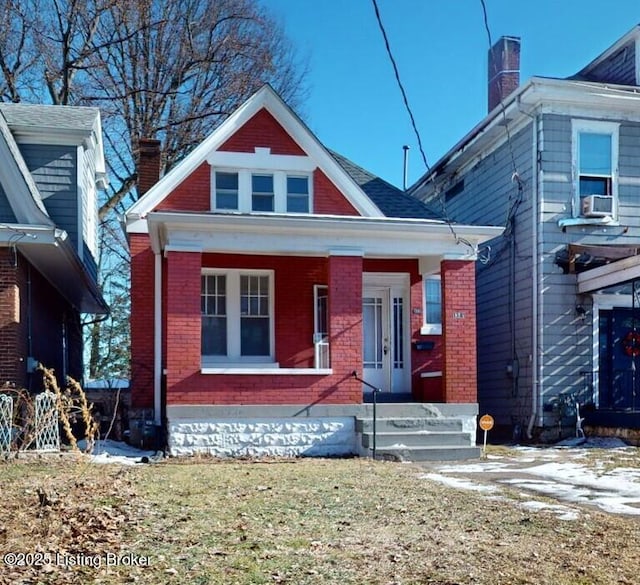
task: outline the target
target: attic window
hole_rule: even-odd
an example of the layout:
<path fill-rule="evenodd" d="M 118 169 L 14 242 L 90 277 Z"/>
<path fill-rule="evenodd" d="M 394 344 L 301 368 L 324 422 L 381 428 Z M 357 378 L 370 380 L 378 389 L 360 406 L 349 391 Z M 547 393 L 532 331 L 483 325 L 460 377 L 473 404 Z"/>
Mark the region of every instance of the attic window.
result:
<path fill-rule="evenodd" d="M 274 180 L 273 175 L 262 175 L 254 174 L 252 177 L 252 211 L 265 211 L 270 212 L 274 211 Z"/>
<path fill-rule="evenodd" d="M 218 209 L 233 210 L 238 210 L 238 173 L 230 173 L 220 172 L 215 174 L 215 206 Z"/>
<path fill-rule="evenodd" d="M 275 170 L 268 173 L 263 171 L 223 167 L 212 169 L 211 210 L 222 212 L 238 211 L 244 213 L 313 213 L 313 173 Z"/>

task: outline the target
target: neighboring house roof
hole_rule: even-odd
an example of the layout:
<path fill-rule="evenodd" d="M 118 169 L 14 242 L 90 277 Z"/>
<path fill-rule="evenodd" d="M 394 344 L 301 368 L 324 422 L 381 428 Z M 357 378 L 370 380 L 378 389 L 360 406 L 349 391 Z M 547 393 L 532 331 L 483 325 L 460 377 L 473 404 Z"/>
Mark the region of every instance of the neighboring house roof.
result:
<path fill-rule="evenodd" d="M 503 101 L 503 107 L 497 107 L 456 144 L 406 191 L 412 195 L 430 182 L 451 172 L 458 173 L 462 166 L 480 156 L 506 136 L 505 123 L 506 119 L 512 134 L 518 123 L 530 120 L 532 112 L 542 105 L 555 107 L 558 114 L 577 108 L 598 109 L 611 112 L 613 105 L 616 112 L 630 119 L 640 119 L 640 94 L 635 86 L 616 85 L 608 83 L 539 77 L 532 77 Z"/>
<path fill-rule="evenodd" d="M 83 143 L 86 147 L 95 149 L 96 155 L 95 165 L 96 179 L 105 189 L 108 183 L 104 155 L 101 118 L 99 109 L 91 107 L 43 105 L 39 104 L 0 103 L 0 112 L 5 118 L 18 142 L 27 142 L 30 138 L 34 138 L 41 142 L 44 135 L 43 130 L 52 129 L 56 135 L 56 140 L 59 144 L 66 134 L 71 144 L 79 144 Z"/>
<path fill-rule="evenodd" d="M 636 53 L 640 49 L 639 45 L 640 41 L 640 25 L 635 25 L 632 29 L 592 61 L 569 79 L 590 79 L 592 74 L 601 63 L 612 57 L 621 50 L 632 43 L 635 44 Z M 636 64 L 636 76 L 640 71 Z M 636 79 L 636 83 L 640 83 L 640 79 Z"/>
<path fill-rule="evenodd" d="M 588 81 L 591 72 L 629 43 L 635 43 L 636 55 L 636 75 L 640 78 L 640 25 L 636 25 L 625 35 L 574 76 L 567 78 L 556 78 L 540 76 L 532 77 L 524 83 L 508 96 L 459 141 L 420 178 L 406 191 L 412 195 L 430 182 L 448 172 L 449 167 L 458 170 L 467 162 L 482 154 L 505 135 L 505 121 L 513 130 L 517 121 L 528 119 L 535 108 L 543 104 L 552 104 L 569 109 L 582 107 L 611 109 L 615 104 L 615 111 L 640 120 L 640 95 L 637 90 L 637 86 L 621 85 L 599 81 Z"/>
<path fill-rule="evenodd" d="M 141 218 L 154 209 L 184 180 L 198 167 L 212 156 L 219 147 L 259 111 L 265 108 L 282 125 L 285 130 L 336 186 L 359 213 L 364 216 L 379 217 L 385 215 L 320 142 L 304 123 L 278 95 L 269 85 L 265 85 L 260 89 L 232 114 L 183 160 L 167 174 L 127 211 L 128 218 Z"/>
<path fill-rule="evenodd" d="M 429 206 L 359 166 L 337 152 L 328 150 L 340 165 L 352 178 L 383 213 L 386 217 L 431 219 L 443 221 L 442 216 L 433 211 Z"/>

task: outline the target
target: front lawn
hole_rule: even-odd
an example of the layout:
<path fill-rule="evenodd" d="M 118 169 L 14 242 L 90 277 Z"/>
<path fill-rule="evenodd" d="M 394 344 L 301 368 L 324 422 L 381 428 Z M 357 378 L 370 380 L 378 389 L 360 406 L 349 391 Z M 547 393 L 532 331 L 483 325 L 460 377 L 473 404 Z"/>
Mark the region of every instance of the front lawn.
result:
<path fill-rule="evenodd" d="M 9 562 L 29 561 L 30 567 L 0 566 L 0 583 L 68 583 L 285 584 L 488 584 L 581 584 L 636 583 L 640 572 L 640 523 L 636 519 L 605 514 L 588 508 L 574 521 L 562 520 L 550 510 L 533 511 L 517 504 L 521 496 L 515 491 L 506 499 L 479 492 L 460 491 L 420 477 L 426 472 L 418 466 L 357 459 L 343 460 L 312 459 L 253 462 L 174 461 L 130 467 L 90 464 L 69 459 L 0 463 L 0 551 Z M 22 553 L 7 559 L 6 552 Z"/>

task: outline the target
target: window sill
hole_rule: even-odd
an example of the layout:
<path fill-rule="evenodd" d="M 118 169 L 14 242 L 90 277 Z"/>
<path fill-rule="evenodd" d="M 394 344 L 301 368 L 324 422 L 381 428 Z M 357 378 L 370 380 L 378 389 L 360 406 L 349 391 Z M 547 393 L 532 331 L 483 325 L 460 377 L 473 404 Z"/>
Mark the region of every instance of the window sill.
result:
<path fill-rule="evenodd" d="M 571 218 L 566 218 L 558 220 L 558 227 L 563 228 L 574 226 L 596 225 L 601 226 L 620 226 L 619 221 L 610 216 L 600 218 L 579 217 Z"/>
<path fill-rule="evenodd" d="M 423 325 L 420 330 L 420 335 L 442 335 L 442 325 L 438 324 L 439 325 Z"/>
<path fill-rule="evenodd" d="M 322 376 L 334 374 L 331 368 L 326 369 L 314 368 L 289 368 L 267 367 L 244 367 L 230 366 L 228 367 L 201 367 L 201 374 L 206 375 L 313 375 Z"/>

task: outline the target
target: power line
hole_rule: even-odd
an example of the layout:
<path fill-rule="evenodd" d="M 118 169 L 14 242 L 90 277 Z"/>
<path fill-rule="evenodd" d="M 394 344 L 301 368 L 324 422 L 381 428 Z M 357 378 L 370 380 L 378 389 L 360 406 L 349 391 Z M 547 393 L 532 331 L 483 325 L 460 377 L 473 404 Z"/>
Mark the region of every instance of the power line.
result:
<path fill-rule="evenodd" d="M 387 54 L 389 58 L 393 68 L 396 81 L 402 95 L 403 101 L 411 122 L 412 127 L 416 138 L 423 162 L 429 173 L 431 169 L 424 151 L 420 134 L 418 130 L 412 110 L 409 104 L 408 98 L 400 77 L 397 65 L 392 53 L 388 37 L 384 27 L 377 2 L 377 0 L 372 0 L 373 5 L 378 25 L 383 37 Z"/>
<path fill-rule="evenodd" d="M 406 110 L 409 116 L 414 133 L 416 137 L 420 153 L 427 172 L 430 176 L 430 180 L 434 183 L 434 189 L 437 190 L 433 176 L 431 176 L 431 168 L 428 162 L 423 146 L 420 134 L 404 87 L 401 80 L 397 64 L 393 55 L 390 44 L 380 13 L 377 0 L 372 0 L 373 7 L 378 25 L 383 38 L 387 54 L 392 65 L 396 81 L 401 93 Z M 456 242 L 466 245 L 477 253 L 476 247 L 467 240 L 458 236 L 450 220 L 446 211 L 445 200 L 440 193 L 441 197 L 441 205 L 443 210 L 444 220 L 447 224 Z"/>

